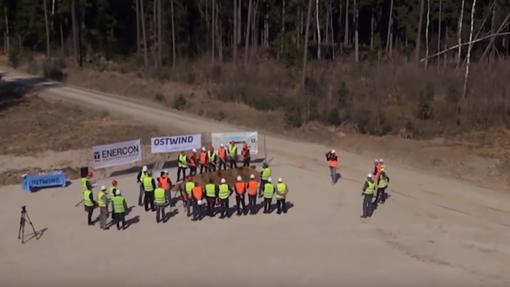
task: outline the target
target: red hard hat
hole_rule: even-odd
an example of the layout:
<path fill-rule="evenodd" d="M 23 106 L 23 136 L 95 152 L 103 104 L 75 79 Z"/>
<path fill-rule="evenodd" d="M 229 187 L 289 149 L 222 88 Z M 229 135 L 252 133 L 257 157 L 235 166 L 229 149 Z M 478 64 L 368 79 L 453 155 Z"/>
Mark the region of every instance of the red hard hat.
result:
<path fill-rule="evenodd" d="M 116 179 L 113 179 L 112 181 L 112 185 L 116 186 L 118 183 Z"/>
<path fill-rule="evenodd" d="M 93 172 L 91 171 L 88 172 L 88 177 L 93 177 Z"/>

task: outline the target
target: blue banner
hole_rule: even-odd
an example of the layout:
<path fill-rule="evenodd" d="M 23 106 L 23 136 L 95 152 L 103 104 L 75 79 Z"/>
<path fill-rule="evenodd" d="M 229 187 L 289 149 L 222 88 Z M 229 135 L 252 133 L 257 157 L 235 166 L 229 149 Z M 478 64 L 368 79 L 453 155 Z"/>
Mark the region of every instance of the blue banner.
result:
<path fill-rule="evenodd" d="M 59 186 L 65 187 L 67 182 L 65 175 L 61 170 L 56 172 L 47 173 L 39 175 L 29 175 L 25 176 L 23 180 L 22 187 L 24 191 L 29 192 L 34 188 L 39 188 Z"/>

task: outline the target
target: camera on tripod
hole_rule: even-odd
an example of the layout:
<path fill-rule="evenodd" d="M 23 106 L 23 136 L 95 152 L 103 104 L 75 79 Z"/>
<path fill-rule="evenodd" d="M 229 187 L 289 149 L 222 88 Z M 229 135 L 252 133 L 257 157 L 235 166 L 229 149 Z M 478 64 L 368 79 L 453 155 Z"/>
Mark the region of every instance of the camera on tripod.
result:
<path fill-rule="evenodd" d="M 24 204 L 21 208 L 20 223 L 18 235 L 18 239 L 21 239 L 21 243 L 23 244 L 25 243 L 24 238 L 24 234 L 25 224 L 28 220 L 29 225 L 30 224 L 33 231 L 33 235 L 36 239 L 37 241 L 39 238 L 39 234 L 36 230 L 27 212 L 26 207 Z"/>

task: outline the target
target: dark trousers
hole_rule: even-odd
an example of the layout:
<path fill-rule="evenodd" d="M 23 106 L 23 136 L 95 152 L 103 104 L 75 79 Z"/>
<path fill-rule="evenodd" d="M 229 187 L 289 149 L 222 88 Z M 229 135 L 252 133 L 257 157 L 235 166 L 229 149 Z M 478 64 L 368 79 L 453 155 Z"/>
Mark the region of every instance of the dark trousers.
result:
<path fill-rule="evenodd" d="M 125 213 L 115 213 L 114 216 L 116 225 L 118 230 L 122 229 L 120 228 L 124 229 L 126 228 L 125 225 Z"/>
<path fill-rule="evenodd" d="M 186 168 L 182 167 L 178 167 L 177 174 L 177 181 L 180 181 L 181 175 L 182 172 L 182 179 L 184 180 L 186 177 Z"/>
<path fill-rule="evenodd" d="M 207 201 L 208 212 L 209 216 L 214 216 L 215 212 L 215 206 L 216 198 L 214 197 L 206 197 Z"/>
<path fill-rule="evenodd" d="M 106 205 L 105 207 L 100 207 L 100 227 L 101 229 L 105 229 L 107 228 L 107 224 L 108 212 Z"/>
<path fill-rule="evenodd" d="M 245 211 L 246 207 L 245 199 L 245 195 L 237 195 L 236 193 L 236 200 L 237 210 L 237 214 L 240 215 Z"/>
<path fill-rule="evenodd" d="M 85 210 L 87 213 L 87 221 L 89 225 L 93 225 L 92 218 L 92 216 L 94 208 L 93 206 L 85 206 Z"/>
<path fill-rule="evenodd" d="M 165 204 L 157 204 L 156 207 L 156 223 L 158 223 L 165 220 Z"/>
<path fill-rule="evenodd" d="M 226 215 L 227 217 L 229 216 L 228 211 L 229 213 L 229 198 L 225 198 L 227 199 L 220 199 L 221 207 L 221 218 L 224 218 Z"/>
<path fill-rule="evenodd" d="M 363 217 L 370 217 L 372 214 L 372 204 L 373 194 L 367 195 L 368 194 L 364 194 L 363 207 Z"/>
<path fill-rule="evenodd" d="M 263 191 L 263 189 L 265 185 L 267 182 L 267 180 L 261 179 L 261 182 L 259 188 L 259 197 L 262 197 Z"/>
<path fill-rule="evenodd" d="M 221 160 L 219 160 L 219 166 L 218 170 L 221 170 L 223 166 L 223 170 L 226 170 L 226 162 Z"/>
<path fill-rule="evenodd" d="M 138 205 L 141 206 L 143 205 L 144 201 L 144 192 L 145 194 L 144 188 L 142 184 L 140 184 L 139 190 L 139 194 Z"/>
<path fill-rule="evenodd" d="M 202 214 L 201 213 L 202 206 L 198 204 L 198 201 L 194 199 L 192 200 L 193 210 L 193 220 L 196 220 L 201 219 Z"/>
<path fill-rule="evenodd" d="M 195 166 L 191 166 L 189 167 L 190 171 L 190 175 L 192 176 L 196 175 L 197 171 L 197 167 Z"/>
<path fill-rule="evenodd" d="M 375 204 L 380 203 L 384 204 L 386 199 L 386 192 L 385 194 L 386 187 L 382 188 L 378 188 L 377 191 L 375 202 Z"/>
<path fill-rule="evenodd" d="M 284 213 L 288 213 L 287 212 L 286 200 L 284 199 L 278 199 L 277 202 L 277 213 L 280 214 L 281 214 L 282 210 Z"/>
<path fill-rule="evenodd" d="M 250 165 L 251 158 L 247 158 L 243 159 L 243 167 L 249 167 Z"/>
<path fill-rule="evenodd" d="M 149 211 L 149 207 L 150 205 L 150 210 L 155 211 L 154 200 L 154 191 L 147 191 L 146 190 L 144 199 L 145 207 L 145 211 Z"/>
<path fill-rule="evenodd" d="M 271 213 L 271 208 L 272 198 L 264 198 L 264 213 Z"/>
<path fill-rule="evenodd" d="M 231 158 L 229 161 L 229 164 L 231 169 L 236 168 L 237 168 L 237 163 L 236 159 Z"/>
<path fill-rule="evenodd" d="M 205 170 L 205 172 L 209 172 L 209 169 L 208 164 L 200 164 L 200 174 L 202 174 Z"/>
<path fill-rule="evenodd" d="M 248 195 L 248 199 L 249 203 L 248 204 L 250 211 L 251 214 L 255 214 L 256 212 L 256 204 L 257 196 L 255 195 Z"/>
<path fill-rule="evenodd" d="M 209 171 L 216 171 L 216 162 L 209 162 Z"/>

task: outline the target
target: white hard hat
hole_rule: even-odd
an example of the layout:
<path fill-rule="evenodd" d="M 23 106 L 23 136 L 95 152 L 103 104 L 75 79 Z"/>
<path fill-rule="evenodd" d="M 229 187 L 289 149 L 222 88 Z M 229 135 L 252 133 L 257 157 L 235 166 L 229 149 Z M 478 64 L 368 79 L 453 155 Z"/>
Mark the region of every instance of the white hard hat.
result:
<path fill-rule="evenodd" d="M 375 158 L 374 163 L 378 163 L 379 161 L 380 160 L 376 159 Z"/>
<path fill-rule="evenodd" d="M 252 173 L 250 176 L 250 179 L 254 179 L 255 177 L 254 173 L 253 175 Z"/>
<path fill-rule="evenodd" d="M 165 174 L 169 174 L 168 170 L 165 170 L 164 172 Z"/>
<path fill-rule="evenodd" d="M 206 151 L 206 148 L 204 147 L 200 148 L 203 150 L 201 151 Z"/>
<path fill-rule="evenodd" d="M 335 153 L 337 152 L 333 149 L 332 148 L 331 153 Z"/>
<path fill-rule="evenodd" d="M 367 178 L 372 178 L 372 174 L 370 172 L 367 176 Z"/>
<path fill-rule="evenodd" d="M 220 182 L 222 183 L 226 183 L 226 182 L 225 178 L 222 178 Z"/>
<path fill-rule="evenodd" d="M 224 147 L 224 144 L 220 144 L 220 147 Z"/>
<path fill-rule="evenodd" d="M 283 181 L 282 178 L 278 178 L 278 182 L 282 182 Z"/>
<path fill-rule="evenodd" d="M 192 152 L 197 152 L 197 150 L 196 149 L 192 149 Z"/>
<path fill-rule="evenodd" d="M 383 159 L 379 159 L 379 162 L 382 163 L 385 161 Z"/>
<path fill-rule="evenodd" d="M 117 189 L 116 188 L 115 195 L 120 195 L 120 191 L 121 190 Z"/>
<path fill-rule="evenodd" d="M 101 191 L 106 191 L 106 186 L 102 185 L 104 186 L 101 186 Z"/>
<path fill-rule="evenodd" d="M 270 176 L 267 180 L 268 182 L 272 182 L 272 178 Z"/>
<path fill-rule="evenodd" d="M 242 177 L 241 176 L 237 176 L 236 180 L 237 178 L 237 181 L 242 181 Z"/>
<path fill-rule="evenodd" d="M 146 165 L 145 164 L 142 168 L 142 171 L 147 171 L 148 169 Z"/>

